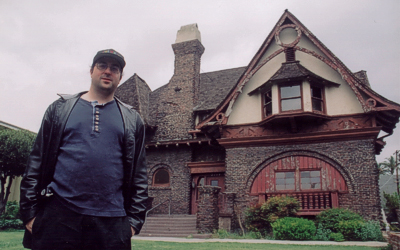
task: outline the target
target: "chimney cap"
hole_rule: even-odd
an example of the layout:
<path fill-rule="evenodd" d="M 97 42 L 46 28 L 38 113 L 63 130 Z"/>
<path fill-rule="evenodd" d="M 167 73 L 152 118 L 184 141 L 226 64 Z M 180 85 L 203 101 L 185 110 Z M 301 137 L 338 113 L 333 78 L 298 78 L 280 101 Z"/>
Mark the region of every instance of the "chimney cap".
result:
<path fill-rule="evenodd" d="M 183 26 L 178 30 L 176 39 L 175 43 L 179 43 L 197 39 L 198 40 L 201 42 L 201 35 L 199 29 L 198 31 L 198 27 L 197 23 L 193 23 L 195 24 L 191 24 Z"/>

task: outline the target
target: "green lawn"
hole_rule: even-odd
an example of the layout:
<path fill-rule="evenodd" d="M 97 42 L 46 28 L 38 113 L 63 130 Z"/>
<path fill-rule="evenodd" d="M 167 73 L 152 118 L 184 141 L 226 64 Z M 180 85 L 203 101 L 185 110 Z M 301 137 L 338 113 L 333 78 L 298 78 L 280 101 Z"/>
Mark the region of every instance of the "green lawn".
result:
<path fill-rule="evenodd" d="M 357 250 L 368 249 L 380 249 L 378 248 L 367 247 L 347 246 L 318 246 L 290 245 L 268 244 L 268 248 L 265 244 L 260 244 L 228 242 L 220 243 L 221 242 L 201 243 L 187 243 L 165 242 L 148 241 L 136 240 L 132 240 L 132 249 L 136 250 L 157 249 L 165 249 L 184 250 L 191 249 L 206 250 L 210 249 L 221 250 L 227 249 L 231 250 L 240 249 L 249 249 L 256 250 L 261 249 L 276 250 L 297 249 L 295 250 L 318 249 L 328 250 L 339 249 L 353 249 Z M 23 250 L 22 242 L 23 232 L 21 231 L 17 231 L 13 232 L 0 232 L 0 249 L 5 250 Z"/>

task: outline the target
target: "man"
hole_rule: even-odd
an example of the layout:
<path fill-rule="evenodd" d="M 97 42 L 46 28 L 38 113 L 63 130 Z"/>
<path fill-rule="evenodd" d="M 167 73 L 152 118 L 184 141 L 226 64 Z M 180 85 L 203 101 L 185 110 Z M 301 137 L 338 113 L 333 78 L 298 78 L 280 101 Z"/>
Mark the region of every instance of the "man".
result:
<path fill-rule="evenodd" d="M 23 245 L 28 248 L 40 249 L 131 249 L 131 236 L 138 233 L 143 226 L 147 199 L 147 178 L 144 142 L 144 124 L 138 113 L 113 96 L 121 79 L 125 61 L 123 56 L 113 49 L 99 51 L 95 56 L 90 70 L 91 82 L 89 91 L 73 95 L 61 95 L 61 98 L 50 105 L 45 114 L 28 162 L 21 186 L 20 212 L 26 227 Z"/>

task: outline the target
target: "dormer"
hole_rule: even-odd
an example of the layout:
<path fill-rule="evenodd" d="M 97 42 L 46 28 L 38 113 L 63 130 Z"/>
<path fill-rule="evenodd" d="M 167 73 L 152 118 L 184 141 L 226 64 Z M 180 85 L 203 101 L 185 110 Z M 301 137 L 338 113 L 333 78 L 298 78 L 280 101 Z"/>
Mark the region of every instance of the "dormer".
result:
<path fill-rule="evenodd" d="M 340 84 L 326 79 L 312 72 L 303 66 L 297 61 L 287 60 L 271 78 L 263 84 L 248 93 L 249 97 L 256 94 L 261 94 L 262 110 L 262 120 L 267 121 L 281 117 L 296 116 L 313 116 L 315 113 L 320 119 L 322 115 L 327 115 L 326 108 L 326 100 L 325 87 L 339 87 Z M 286 56 L 287 59 L 294 58 L 294 52 L 290 51 L 291 56 Z"/>

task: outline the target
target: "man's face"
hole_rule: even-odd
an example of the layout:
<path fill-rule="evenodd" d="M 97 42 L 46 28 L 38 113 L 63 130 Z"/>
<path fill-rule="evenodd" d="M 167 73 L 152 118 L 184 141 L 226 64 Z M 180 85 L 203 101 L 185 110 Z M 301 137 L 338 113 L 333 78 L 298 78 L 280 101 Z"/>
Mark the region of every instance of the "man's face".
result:
<path fill-rule="evenodd" d="M 91 71 L 92 85 L 95 90 L 107 94 L 114 94 L 115 91 L 121 79 L 121 70 L 115 73 L 115 67 L 120 68 L 118 62 L 114 59 L 108 57 L 104 57 L 99 59 Z M 107 68 L 103 67 L 107 64 Z"/>

